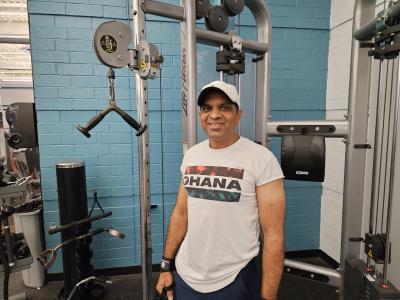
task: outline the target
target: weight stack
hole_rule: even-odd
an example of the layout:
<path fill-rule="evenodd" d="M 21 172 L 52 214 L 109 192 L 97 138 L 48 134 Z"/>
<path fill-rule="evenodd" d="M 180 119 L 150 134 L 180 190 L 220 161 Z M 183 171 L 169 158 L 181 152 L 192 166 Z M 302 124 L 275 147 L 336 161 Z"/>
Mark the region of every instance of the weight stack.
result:
<path fill-rule="evenodd" d="M 85 164 L 83 161 L 68 161 L 56 163 L 56 168 L 58 195 L 60 225 L 64 225 L 87 217 L 88 213 L 86 187 Z M 59 294 L 61 299 L 66 299 L 77 282 L 84 278 L 93 271 L 90 261 L 91 254 L 89 244 L 91 243 L 79 243 L 78 251 L 76 251 L 76 242 L 62 248 L 62 257 L 64 277 L 64 285 L 63 292 Z M 89 226 L 72 228 L 61 232 L 61 241 L 63 242 L 71 238 L 87 233 L 90 227 L 90 223 Z M 81 289 L 73 299 L 89 299 L 81 294 L 86 292 Z"/>

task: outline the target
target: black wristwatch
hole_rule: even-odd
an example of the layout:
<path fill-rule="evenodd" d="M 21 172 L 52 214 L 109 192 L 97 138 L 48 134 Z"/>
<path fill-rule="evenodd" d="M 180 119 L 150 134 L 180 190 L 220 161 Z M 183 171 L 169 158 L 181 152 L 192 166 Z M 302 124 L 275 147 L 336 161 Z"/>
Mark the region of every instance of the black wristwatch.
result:
<path fill-rule="evenodd" d="M 161 260 L 160 267 L 160 272 L 171 272 L 173 268 L 172 269 L 173 263 L 173 259 L 167 258 L 163 256 Z"/>

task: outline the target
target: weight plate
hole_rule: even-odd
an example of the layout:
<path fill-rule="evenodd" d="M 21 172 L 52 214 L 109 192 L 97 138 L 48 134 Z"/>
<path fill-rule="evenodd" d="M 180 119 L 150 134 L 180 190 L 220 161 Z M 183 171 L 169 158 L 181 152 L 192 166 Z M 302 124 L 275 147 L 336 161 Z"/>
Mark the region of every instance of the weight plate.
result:
<path fill-rule="evenodd" d="M 100 24 L 94 34 L 93 44 L 96 55 L 100 62 L 109 67 L 119 68 L 127 66 L 130 62 L 130 54 L 128 47 L 131 42 L 132 34 L 130 27 L 122 22 L 114 21 L 110 21 Z"/>
<path fill-rule="evenodd" d="M 219 5 L 218 6 L 214 6 L 210 8 L 208 16 L 206 16 L 205 21 L 207 22 L 205 22 L 207 29 L 218 32 L 224 32 L 227 28 L 229 23 L 229 19 L 228 14 L 224 7 Z"/>
<path fill-rule="evenodd" d="M 230 16 L 234 16 L 239 14 L 243 11 L 245 3 L 244 4 L 244 0 L 223 0 L 223 5 L 227 11 L 229 15 Z"/>
<path fill-rule="evenodd" d="M 207 16 L 209 12 L 210 8 L 210 1 L 208 0 L 196 0 L 196 19 L 200 19 Z"/>

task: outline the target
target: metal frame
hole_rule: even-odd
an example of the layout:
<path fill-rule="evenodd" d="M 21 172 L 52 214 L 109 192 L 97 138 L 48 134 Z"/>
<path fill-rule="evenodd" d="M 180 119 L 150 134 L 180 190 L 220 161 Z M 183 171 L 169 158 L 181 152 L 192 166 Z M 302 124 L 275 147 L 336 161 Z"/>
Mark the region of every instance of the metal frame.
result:
<path fill-rule="evenodd" d="M 181 68 L 182 81 L 183 143 L 184 151 L 197 143 L 197 106 L 195 101 L 197 94 L 197 72 L 196 49 L 197 42 L 210 45 L 225 45 L 232 42 L 232 37 L 224 34 L 196 28 L 195 1 L 191 0 L 181 0 L 181 7 L 150 0 L 132 0 L 135 30 L 134 44 L 136 45 L 145 38 L 145 14 L 151 14 L 181 21 L 181 55 L 182 59 Z M 256 63 L 256 75 L 258 79 L 256 83 L 256 90 L 255 111 L 256 127 L 255 132 L 256 140 L 266 146 L 266 129 L 265 124 L 269 111 L 269 101 L 271 58 L 270 52 L 271 46 L 271 18 L 263 0 L 245 0 L 245 4 L 252 12 L 256 20 L 258 41 L 243 40 L 243 50 L 257 54 L 259 58 Z M 151 280 L 151 256 L 152 252 L 150 222 L 149 159 L 148 130 L 139 139 L 140 189 L 141 227 L 142 283 L 143 299 L 147 300 L 151 295 L 149 284 Z M 136 75 L 136 84 L 137 106 L 140 123 L 147 124 L 148 107 L 147 102 L 147 82 Z"/>
<path fill-rule="evenodd" d="M 142 294 L 144 300 L 150 299 L 151 295 L 151 290 L 148 283 L 151 282 L 152 270 L 152 250 L 151 229 L 150 210 L 151 206 L 150 199 L 150 164 L 149 141 L 149 130 L 146 130 L 138 139 L 139 156 L 140 200 L 140 213 L 141 235 L 141 248 L 142 282 Z M 141 78 L 138 72 L 136 74 L 136 99 L 137 103 L 138 119 L 141 124 L 148 124 L 148 97 L 147 80 Z M 143 9 L 141 5 L 142 0 L 133 0 L 133 9 L 135 30 L 134 33 L 134 46 L 137 46 L 141 41 L 145 40 L 145 18 Z"/>
<path fill-rule="evenodd" d="M 242 40 L 243 50 L 257 54 L 258 58 L 256 65 L 255 138 L 260 144 L 265 145 L 269 137 L 288 134 L 279 130 L 278 126 L 312 126 L 312 134 L 328 137 L 343 138 L 346 143 L 345 175 L 343 201 L 341 257 L 341 267 L 345 266 L 345 258 L 360 258 L 360 243 L 350 243 L 349 237 L 358 237 L 363 234 L 362 221 L 362 214 L 359 213 L 364 201 L 366 191 L 365 183 L 368 178 L 366 164 L 368 147 L 361 146 L 368 146 L 369 102 L 364 99 L 370 99 L 371 60 L 368 56 L 368 49 L 360 47 L 360 42 L 353 39 L 349 97 L 348 120 L 276 121 L 268 121 L 269 109 L 271 62 L 271 18 L 263 0 L 245 0 L 245 4 L 255 17 L 257 29 L 257 41 Z M 195 1 L 189 0 L 181 0 L 181 6 L 170 5 L 151 0 L 133 0 L 135 21 L 135 45 L 145 38 L 144 17 L 146 13 L 181 21 L 181 60 L 183 127 L 183 142 L 184 151 L 197 143 L 197 106 L 195 101 L 197 92 L 197 74 L 196 47 L 197 43 L 216 46 L 224 46 L 232 42 L 231 35 L 196 28 Z M 151 251 L 150 212 L 148 131 L 139 139 L 140 168 L 142 259 L 143 299 L 149 299 L 150 294 L 149 285 L 151 278 Z M 375 0 L 356 0 L 353 22 L 354 36 L 368 38 L 380 29 L 385 18 L 400 15 L 400 4 L 396 4 L 386 15 L 375 18 Z M 285 266 L 295 268 L 329 277 L 329 284 L 340 289 L 343 285 L 342 270 L 334 270 L 286 259 Z M 140 123 L 147 123 L 147 82 L 137 76 L 137 99 Z M 396 102 L 395 123 L 400 117 L 400 104 Z M 330 127 L 334 129 L 329 132 L 320 132 L 319 126 Z M 390 194 L 394 183 L 390 180 Z M 395 147 L 395 139 L 392 135 L 393 140 L 392 148 Z M 397 126 L 392 134 L 397 134 Z"/>
<path fill-rule="evenodd" d="M 361 115 L 364 113 L 368 114 L 368 108 L 363 107 L 362 102 L 369 98 L 369 106 L 372 110 L 369 122 L 374 136 L 374 149 L 373 158 L 364 157 L 366 167 L 364 173 L 364 187 L 362 196 L 367 200 L 368 193 L 366 185 L 371 181 L 369 223 L 368 230 L 370 234 L 378 233 L 378 225 L 380 222 L 381 232 L 386 232 L 386 250 L 383 268 L 383 278 L 382 287 L 388 287 L 387 273 L 390 256 L 390 237 L 395 168 L 397 135 L 400 116 L 399 81 L 399 59 L 385 60 L 381 58 L 379 65 L 379 76 L 373 80 L 378 81 L 376 95 L 370 93 L 367 99 L 363 89 L 373 87 L 371 73 L 374 69 L 367 52 L 368 48 L 360 48 L 361 42 L 368 42 L 383 30 L 387 29 L 393 19 L 400 17 L 400 2 L 395 3 L 375 16 L 376 1 L 371 0 L 367 1 L 357 0 L 355 6 L 353 32 L 352 65 L 350 98 L 350 112 L 354 114 L 357 121 L 353 122 L 359 126 L 351 130 L 362 134 L 361 128 L 365 123 L 368 127 L 368 115 Z M 354 167 L 351 154 L 351 150 L 347 147 L 346 161 L 345 193 L 344 206 L 342 242 L 341 260 L 343 267 L 345 259 L 360 258 L 359 248 L 357 244 L 352 245 L 345 238 L 363 236 L 363 228 L 359 226 L 358 210 L 356 205 L 364 200 L 360 198 L 353 198 L 358 189 L 354 185 L 350 167 Z M 367 269 L 371 269 L 371 259 L 367 256 Z M 372 172 L 368 172 L 368 163 L 372 165 Z M 356 115 L 363 117 L 360 121 Z M 377 221 L 380 213 L 381 220 Z"/>
<path fill-rule="evenodd" d="M 360 42 L 353 38 L 352 47 L 352 60 L 350 78 L 349 101 L 348 113 L 350 128 L 350 133 L 347 140 L 346 149 L 345 170 L 343 200 L 343 204 L 341 246 L 341 267 L 345 266 L 345 259 L 350 258 L 358 258 L 360 254 L 360 244 L 350 242 L 348 238 L 361 236 L 362 232 L 362 215 L 359 208 L 363 206 L 364 196 L 365 167 L 366 159 L 366 149 L 355 149 L 354 144 L 367 144 L 368 113 L 369 103 L 365 99 L 369 99 L 370 81 L 372 60 L 368 55 L 368 48 L 360 48 Z M 353 22 L 353 31 L 355 31 L 368 21 L 375 17 L 375 0 L 356 0 Z"/>

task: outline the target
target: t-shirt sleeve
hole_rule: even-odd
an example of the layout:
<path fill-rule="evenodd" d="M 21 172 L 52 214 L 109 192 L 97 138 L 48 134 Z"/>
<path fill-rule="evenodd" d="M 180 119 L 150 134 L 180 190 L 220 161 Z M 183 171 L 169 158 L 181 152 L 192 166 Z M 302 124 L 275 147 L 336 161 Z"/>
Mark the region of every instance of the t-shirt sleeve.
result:
<path fill-rule="evenodd" d="M 263 157 L 262 161 L 259 161 L 258 166 L 258 172 L 256 172 L 256 176 L 255 180 L 256 186 L 259 186 L 275 180 L 277 179 L 284 178 L 284 174 L 283 173 L 280 165 L 273 153 L 268 150 L 264 156 Z"/>
<path fill-rule="evenodd" d="M 185 174 L 186 164 L 186 156 L 185 154 L 182 160 L 181 167 L 180 165 L 181 174 L 183 175 Z"/>

